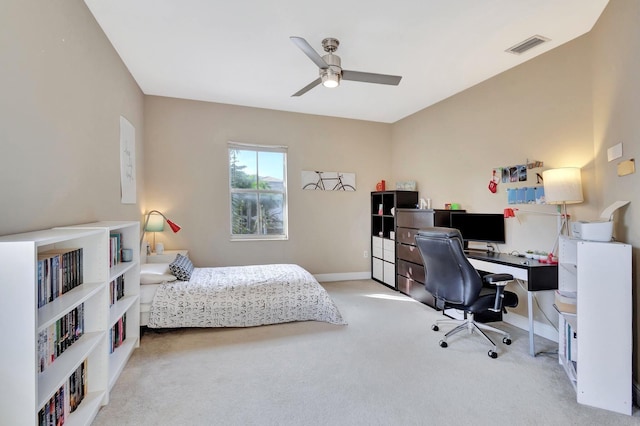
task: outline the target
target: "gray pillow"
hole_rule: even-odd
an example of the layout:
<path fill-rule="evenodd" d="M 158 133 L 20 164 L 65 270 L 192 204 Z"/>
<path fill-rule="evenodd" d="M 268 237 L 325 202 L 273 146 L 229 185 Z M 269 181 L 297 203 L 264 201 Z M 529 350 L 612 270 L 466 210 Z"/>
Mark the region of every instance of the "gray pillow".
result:
<path fill-rule="evenodd" d="M 192 263 L 189 258 L 184 256 L 180 254 L 177 254 L 176 258 L 169 266 L 170 271 L 176 276 L 178 280 L 185 281 L 189 281 L 191 274 L 193 271 L 194 267 Z"/>

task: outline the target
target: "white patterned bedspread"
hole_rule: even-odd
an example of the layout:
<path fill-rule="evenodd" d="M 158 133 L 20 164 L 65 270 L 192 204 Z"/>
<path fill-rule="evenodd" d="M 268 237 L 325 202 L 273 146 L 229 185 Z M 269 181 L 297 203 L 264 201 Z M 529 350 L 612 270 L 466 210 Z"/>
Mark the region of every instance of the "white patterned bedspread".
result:
<path fill-rule="evenodd" d="M 177 281 L 159 286 L 150 309 L 148 328 L 200 327 L 245 327 L 299 321 L 315 320 L 336 324 L 346 324 L 331 297 L 309 272 L 297 265 L 286 264 L 229 267 L 195 268 L 189 281 Z"/>

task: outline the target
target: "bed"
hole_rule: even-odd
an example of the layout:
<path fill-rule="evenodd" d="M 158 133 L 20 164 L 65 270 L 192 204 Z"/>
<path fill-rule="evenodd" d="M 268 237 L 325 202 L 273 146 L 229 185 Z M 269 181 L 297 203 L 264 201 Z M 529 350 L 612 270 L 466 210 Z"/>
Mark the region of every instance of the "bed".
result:
<path fill-rule="evenodd" d="M 146 264 L 141 266 L 141 324 L 151 328 L 208 327 L 248 327 L 297 321 L 321 321 L 333 324 L 346 324 L 331 297 L 310 273 L 300 266 L 292 264 L 281 264 L 199 268 L 190 267 L 188 275 L 171 267 L 180 260 L 179 256 L 172 264 Z"/>

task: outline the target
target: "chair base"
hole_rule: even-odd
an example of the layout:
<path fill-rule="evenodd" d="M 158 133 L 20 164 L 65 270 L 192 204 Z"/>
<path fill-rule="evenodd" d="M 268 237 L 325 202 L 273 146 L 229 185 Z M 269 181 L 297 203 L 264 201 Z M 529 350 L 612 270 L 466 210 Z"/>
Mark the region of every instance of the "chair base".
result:
<path fill-rule="evenodd" d="M 438 331 L 440 325 L 451 324 L 457 326 L 446 333 L 440 343 L 440 347 L 447 347 L 447 339 L 452 336 L 462 331 L 467 330 L 471 335 L 475 332 L 485 341 L 490 344 L 492 348 L 488 353 L 491 358 L 497 358 L 496 346 L 493 341 L 484 331 L 490 331 L 498 334 L 502 336 L 503 343 L 510 345 L 511 341 L 510 334 L 504 331 L 480 322 L 475 322 L 473 314 L 467 312 L 467 318 L 462 320 L 451 319 L 445 320 L 438 320 L 432 327 L 433 331 Z"/>

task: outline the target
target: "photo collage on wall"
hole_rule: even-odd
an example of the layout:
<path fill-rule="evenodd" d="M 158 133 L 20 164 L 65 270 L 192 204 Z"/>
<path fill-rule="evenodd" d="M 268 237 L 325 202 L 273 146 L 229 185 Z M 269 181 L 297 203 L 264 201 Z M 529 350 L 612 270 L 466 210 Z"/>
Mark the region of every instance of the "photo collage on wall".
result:
<path fill-rule="evenodd" d="M 527 182 L 527 170 L 526 165 L 515 165 L 517 166 L 502 167 L 502 183 L 517 182 Z"/>
<path fill-rule="evenodd" d="M 543 181 L 542 182 L 541 170 L 543 166 L 543 162 L 537 161 L 530 162 L 528 160 L 525 164 L 515 165 L 498 168 L 493 169 L 494 176 L 501 176 L 500 183 L 506 184 L 507 200 L 508 204 L 545 204 Z"/>

